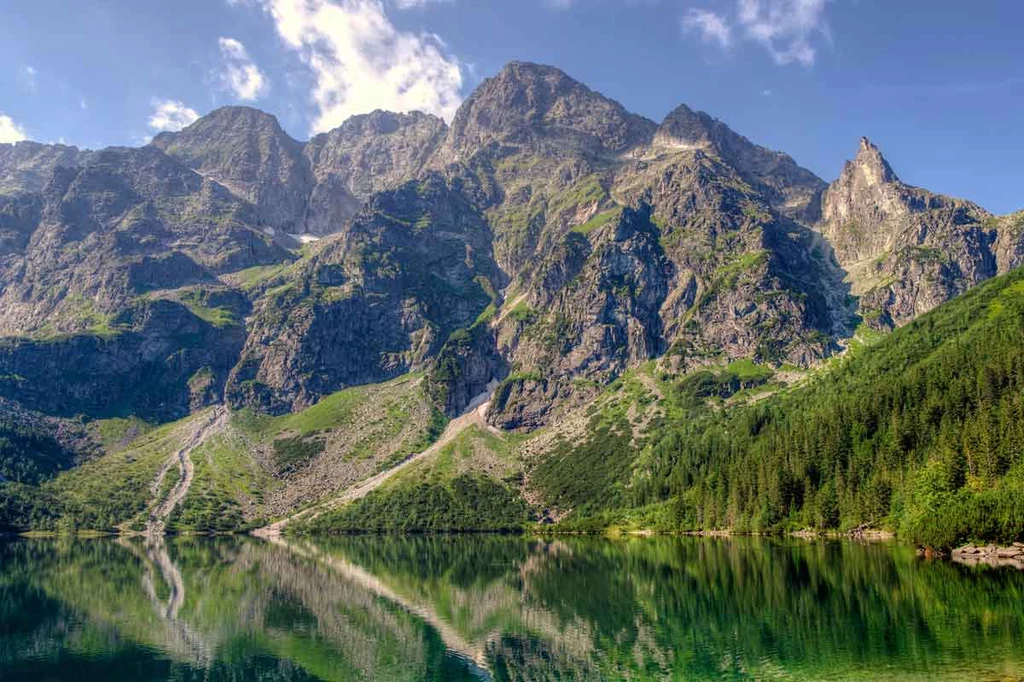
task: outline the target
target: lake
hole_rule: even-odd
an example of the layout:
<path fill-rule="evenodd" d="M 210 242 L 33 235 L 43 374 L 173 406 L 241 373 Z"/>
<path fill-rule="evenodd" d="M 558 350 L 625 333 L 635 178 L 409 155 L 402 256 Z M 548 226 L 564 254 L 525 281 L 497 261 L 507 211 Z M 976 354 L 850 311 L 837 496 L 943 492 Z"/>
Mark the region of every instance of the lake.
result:
<path fill-rule="evenodd" d="M 891 544 L 744 538 L 570 538 L 547 540 L 515 537 L 461 536 L 453 537 L 354 537 L 316 542 L 304 539 L 172 538 L 147 545 L 142 539 L 0 540 L 0 680 L 747 680 L 995 680 L 1024 678 L 1024 572 L 970 568 L 916 559 L 913 549 Z"/>

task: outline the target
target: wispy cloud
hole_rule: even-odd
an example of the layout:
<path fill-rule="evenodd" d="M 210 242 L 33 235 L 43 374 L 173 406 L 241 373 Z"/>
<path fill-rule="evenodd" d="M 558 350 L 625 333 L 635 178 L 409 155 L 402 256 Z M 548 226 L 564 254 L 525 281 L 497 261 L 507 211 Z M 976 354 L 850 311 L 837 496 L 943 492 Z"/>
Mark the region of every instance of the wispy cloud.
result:
<path fill-rule="evenodd" d="M 776 63 L 783 65 L 796 62 L 806 66 L 813 65 L 817 52 L 810 42 L 814 35 L 830 36 L 825 17 L 826 0 L 739 0 L 737 17 L 746 35 L 766 48 Z"/>
<path fill-rule="evenodd" d="M 826 0 L 736 0 L 730 11 L 714 11 L 696 8 L 689 9 L 682 19 L 686 32 L 695 32 L 706 42 L 713 42 L 724 48 L 730 46 L 736 37 L 759 44 L 768 52 L 774 62 L 779 65 L 798 64 L 808 67 L 815 63 L 817 52 L 813 42 L 816 37 L 830 40 L 830 32 L 826 17 Z"/>
<path fill-rule="evenodd" d="M 36 88 L 37 72 L 33 66 L 28 65 L 24 65 L 21 69 L 20 75 L 23 83 L 26 89 L 31 92 L 34 92 Z"/>
<path fill-rule="evenodd" d="M 222 68 L 218 75 L 220 86 L 231 92 L 239 99 L 245 101 L 254 101 L 266 95 L 270 88 L 269 80 L 251 59 L 245 46 L 238 40 L 227 37 L 219 37 L 218 43 L 223 61 Z"/>
<path fill-rule="evenodd" d="M 715 12 L 696 8 L 690 8 L 681 20 L 685 32 L 696 32 L 704 42 L 715 43 L 724 48 L 732 44 L 732 31 L 726 19 Z"/>
<path fill-rule="evenodd" d="M 21 141 L 27 139 L 27 134 L 23 128 L 16 124 L 10 116 L 0 113 L 0 143 L 11 143 Z"/>
<path fill-rule="evenodd" d="M 191 124 L 200 117 L 197 112 L 180 101 L 167 99 L 153 99 L 153 111 L 148 121 L 149 127 L 155 131 L 177 131 Z"/>
<path fill-rule="evenodd" d="M 350 116 L 380 108 L 399 111 L 420 110 L 450 119 L 461 102 L 463 79 L 461 64 L 435 35 L 414 33 L 397 29 L 388 17 L 381 0 L 260 0 L 262 6 L 271 17 L 284 44 L 298 54 L 313 76 L 312 99 L 316 109 L 311 127 L 314 134 L 337 126 Z M 238 5 L 247 0 L 235 0 Z"/>

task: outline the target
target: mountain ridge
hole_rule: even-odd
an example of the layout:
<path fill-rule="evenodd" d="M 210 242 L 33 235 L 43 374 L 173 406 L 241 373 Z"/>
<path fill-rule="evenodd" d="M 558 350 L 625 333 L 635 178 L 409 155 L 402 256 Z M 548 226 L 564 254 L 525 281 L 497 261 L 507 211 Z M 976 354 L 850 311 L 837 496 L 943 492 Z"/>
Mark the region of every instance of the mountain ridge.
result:
<path fill-rule="evenodd" d="M 1024 220 L 903 183 L 877 147 L 865 138 L 835 180 L 828 184 L 787 155 L 761 147 L 709 115 L 681 104 L 659 124 L 636 115 L 553 67 L 514 62 L 480 85 L 448 123 L 427 114 L 374 111 L 303 143 L 289 136 L 273 116 L 249 107 L 224 107 L 143 147 L 89 151 L 24 143 L 0 146 L 0 396 L 61 418 L 178 420 L 216 404 L 267 419 L 301 414 L 354 388 L 422 375 L 416 390 L 440 419 L 460 416 L 475 395 L 494 388 L 486 419 L 490 426 L 527 435 L 556 425 L 603 399 L 608 387 L 646 367 L 682 382 L 742 369 L 737 377 L 710 390 L 718 396 L 757 388 L 760 376 L 804 376 L 875 335 L 901 326 L 1024 261 Z M 319 435 L 280 436 L 283 453 L 319 452 Z M 315 458 L 327 481 L 351 480 L 330 467 L 354 467 L 354 463 Z M 270 466 L 265 475 L 291 486 L 290 474 Z"/>

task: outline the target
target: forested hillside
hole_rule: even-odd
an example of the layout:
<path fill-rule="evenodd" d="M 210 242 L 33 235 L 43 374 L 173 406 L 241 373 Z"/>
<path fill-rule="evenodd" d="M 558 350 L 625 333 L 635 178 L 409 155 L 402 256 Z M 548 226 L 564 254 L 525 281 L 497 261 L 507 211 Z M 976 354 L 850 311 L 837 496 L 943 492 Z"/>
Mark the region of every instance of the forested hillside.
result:
<path fill-rule="evenodd" d="M 592 526 L 629 518 L 645 520 L 666 529 L 795 530 L 805 528 L 846 530 L 863 525 L 885 528 L 922 544 L 946 548 L 967 539 L 1012 540 L 1024 533 L 1024 271 L 1019 270 L 981 286 L 868 347 L 859 347 L 798 387 L 740 405 L 722 403 L 719 389 L 736 379 L 727 372 L 694 374 L 672 385 L 673 416 L 652 427 L 618 498 L 599 488 L 573 498 L 583 511 L 570 517 L 566 526 Z M 562 453 L 560 468 L 568 478 L 575 467 L 603 449 L 606 460 L 621 461 L 605 437 Z M 633 512 L 612 513 L 602 501 L 617 499 Z"/>

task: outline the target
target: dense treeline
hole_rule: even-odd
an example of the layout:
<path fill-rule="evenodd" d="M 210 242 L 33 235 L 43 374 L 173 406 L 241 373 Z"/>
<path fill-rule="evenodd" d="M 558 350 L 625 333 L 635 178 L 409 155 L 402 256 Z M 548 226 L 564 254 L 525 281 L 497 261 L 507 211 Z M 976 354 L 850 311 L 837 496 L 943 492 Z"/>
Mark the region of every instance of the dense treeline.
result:
<path fill-rule="evenodd" d="M 305 524 L 295 524 L 292 531 L 322 535 L 365 532 L 392 533 L 503 532 L 521 530 L 529 518 L 526 504 L 507 487 L 485 476 L 462 474 L 447 482 L 427 482 L 374 491 L 366 497 L 324 514 Z"/>
<path fill-rule="evenodd" d="M 1024 530 L 1024 272 L 1018 271 L 976 289 L 849 358 L 808 385 L 751 405 L 718 411 L 704 409 L 661 425 L 634 475 L 631 489 L 633 505 L 670 501 L 671 522 L 679 527 L 751 530 L 804 527 L 847 529 L 864 524 L 892 529 L 917 542 L 944 547 L 972 538 L 1004 541 L 1019 538 Z"/>

